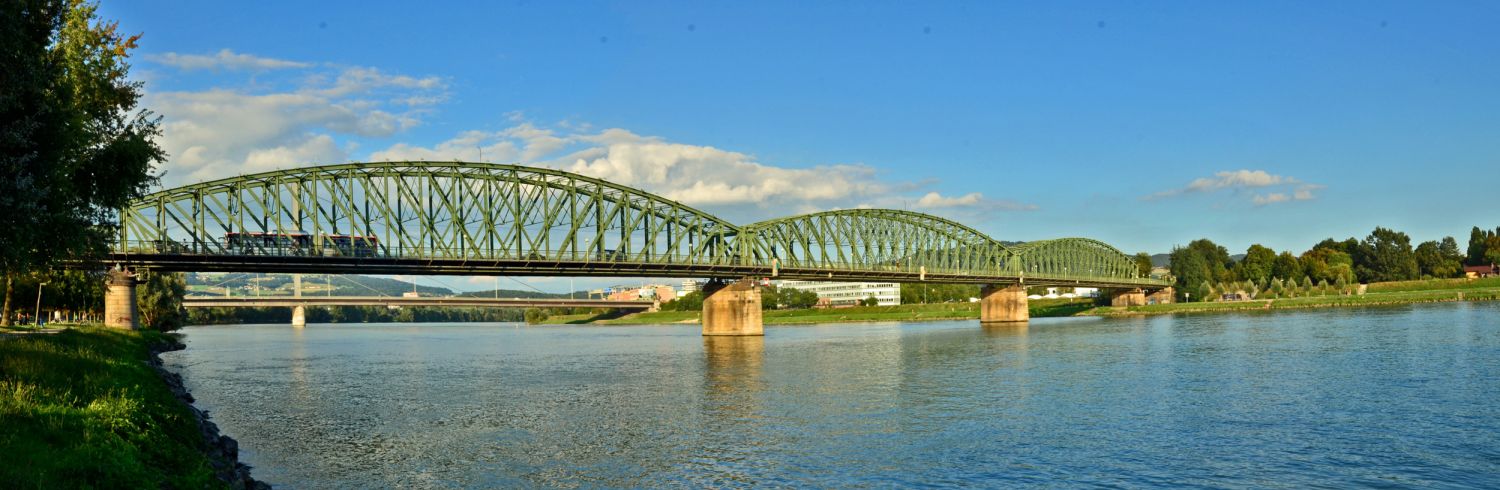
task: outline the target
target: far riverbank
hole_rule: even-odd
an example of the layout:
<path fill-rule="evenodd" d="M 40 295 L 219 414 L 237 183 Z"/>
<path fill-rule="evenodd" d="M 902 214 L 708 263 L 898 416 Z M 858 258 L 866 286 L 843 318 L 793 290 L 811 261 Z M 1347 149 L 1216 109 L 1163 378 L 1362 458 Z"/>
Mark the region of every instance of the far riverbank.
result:
<path fill-rule="evenodd" d="M 1030 300 L 1031 318 L 1075 316 L 1119 316 L 1230 312 L 1373 306 L 1462 301 L 1500 301 L 1500 277 L 1474 280 L 1463 279 L 1408 281 L 1370 284 L 1365 294 L 1333 294 L 1271 299 L 1179 303 L 1126 307 L 1096 306 L 1092 298 Z M 766 310 L 762 321 L 767 325 L 901 321 L 936 321 L 980 318 L 978 303 L 944 303 L 826 309 Z M 587 324 L 596 325 L 630 325 L 683 323 L 694 324 L 699 321 L 699 311 L 659 311 L 618 316 L 602 315 L 555 315 L 537 323 L 544 325 Z"/>

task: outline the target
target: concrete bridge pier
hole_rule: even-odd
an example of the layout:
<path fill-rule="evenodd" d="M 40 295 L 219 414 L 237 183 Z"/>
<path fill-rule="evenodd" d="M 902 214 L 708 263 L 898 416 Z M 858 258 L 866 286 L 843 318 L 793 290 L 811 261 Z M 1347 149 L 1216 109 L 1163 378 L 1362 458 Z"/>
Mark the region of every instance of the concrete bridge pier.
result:
<path fill-rule="evenodd" d="M 761 293 L 755 279 L 747 278 L 734 282 L 711 281 L 703 288 L 703 302 L 701 318 L 703 336 L 764 336 L 761 306 Z"/>
<path fill-rule="evenodd" d="M 1151 292 L 1145 298 L 1146 304 L 1172 304 L 1175 300 L 1175 289 L 1172 287 L 1168 287 Z"/>
<path fill-rule="evenodd" d="M 987 285 L 980 290 L 980 320 L 982 324 L 1025 322 L 1029 321 L 1028 301 L 1025 287 L 1019 283 L 1010 285 Z"/>
<path fill-rule="evenodd" d="M 306 317 L 305 306 L 292 306 L 291 327 L 301 328 L 306 326 Z"/>
<path fill-rule="evenodd" d="M 135 329 L 140 329 L 138 316 L 137 299 L 135 288 L 137 283 L 135 275 L 128 270 L 114 269 L 107 272 L 106 277 L 105 310 L 105 325 L 112 328 Z"/>
<path fill-rule="evenodd" d="M 1137 289 L 1119 290 L 1113 292 L 1111 298 L 1111 306 L 1116 307 L 1143 306 L 1147 304 L 1146 299 L 1146 295 L 1142 289 L 1136 288 Z"/>

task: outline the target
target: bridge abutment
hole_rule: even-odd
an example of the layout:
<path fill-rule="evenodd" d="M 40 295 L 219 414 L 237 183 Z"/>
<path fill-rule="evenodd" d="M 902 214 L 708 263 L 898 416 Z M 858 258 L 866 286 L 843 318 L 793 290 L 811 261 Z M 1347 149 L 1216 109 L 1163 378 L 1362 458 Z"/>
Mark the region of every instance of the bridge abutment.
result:
<path fill-rule="evenodd" d="M 299 306 L 292 306 L 291 327 L 301 328 L 306 326 L 306 313 L 305 306 Z"/>
<path fill-rule="evenodd" d="M 1025 287 L 1019 284 L 1011 285 L 987 285 L 981 289 L 980 298 L 980 320 L 982 324 L 1025 322 L 1029 321 L 1029 307 Z"/>
<path fill-rule="evenodd" d="M 1111 306 L 1116 307 L 1143 306 L 1147 304 L 1146 299 L 1146 295 L 1142 289 L 1136 289 L 1122 290 L 1113 292 L 1111 298 Z"/>
<path fill-rule="evenodd" d="M 764 336 L 761 306 L 761 293 L 754 279 L 743 279 L 732 283 L 711 281 L 704 287 L 701 319 L 703 336 Z"/>
<path fill-rule="evenodd" d="M 134 275 L 128 271 L 115 269 L 109 271 L 106 275 L 105 312 L 105 325 L 112 328 L 135 329 L 140 329 L 138 314 L 136 288 L 137 281 Z"/>
<path fill-rule="evenodd" d="M 1175 300 L 1175 289 L 1171 287 L 1166 287 L 1166 288 L 1154 291 L 1149 294 L 1145 297 L 1145 304 L 1172 304 Z"/>

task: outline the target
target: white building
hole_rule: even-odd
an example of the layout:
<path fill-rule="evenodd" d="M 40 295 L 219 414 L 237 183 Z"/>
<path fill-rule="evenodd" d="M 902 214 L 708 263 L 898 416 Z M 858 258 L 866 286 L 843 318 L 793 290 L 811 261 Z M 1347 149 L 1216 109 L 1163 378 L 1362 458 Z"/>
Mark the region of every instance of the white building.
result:
<path fill-rule="evenodd" d="M 900 283 L 866 282 L 799 281 L 795 280 L 784 280 L 778 282 L 777 287 L 781 287 L 813 292 L 817 294 L 821 303 L 825 303 L 829 306 L 855 306 L 865 299 L 874 296 L 880 306 L 891 306 L 900 304 Z"/>

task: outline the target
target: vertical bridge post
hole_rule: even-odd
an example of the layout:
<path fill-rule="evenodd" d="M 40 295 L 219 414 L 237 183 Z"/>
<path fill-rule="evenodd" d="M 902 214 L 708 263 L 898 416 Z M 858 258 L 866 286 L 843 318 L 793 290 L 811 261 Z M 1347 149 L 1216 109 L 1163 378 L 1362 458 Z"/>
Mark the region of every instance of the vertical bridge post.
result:
<path fill-rule="evenodd" d="M 761 293 L 756 281 L 752 278 L 746 278 L 735 282 L 729 283 L 713 280 L 706 284 L 703 291 L 703 302 L 701 318 L 703 336 L 764 336 L 761 306 Z"/>
<path fill-rule="evenodd" d="M 140 327 L 138 318 L 137 299 L 135 290 L 137 282 L 135 276 L 127 270 L 115 269 L 107 272 L 106 277 L 105 312 L 105 326 L 115 328 L 136 329 Z"/>
<path fill-rule="evenodd" d="M 1029 322 L 1028 302 L 1025 285 L 1017 284 L 1010 285 L 987 285 L 981 289 L 980 306 L 980 323 Z"/>
<path fill-rule="evenodd" d="M 299 305 L 292 307 L 291 325 L 296 328 L 300 328 L 305 327 L 306 323 L 305 306 Z M 302 295 L 302 279 L 301 274 L 293 274 L 294 290 L 294 297 L 300 298 Z"/>

